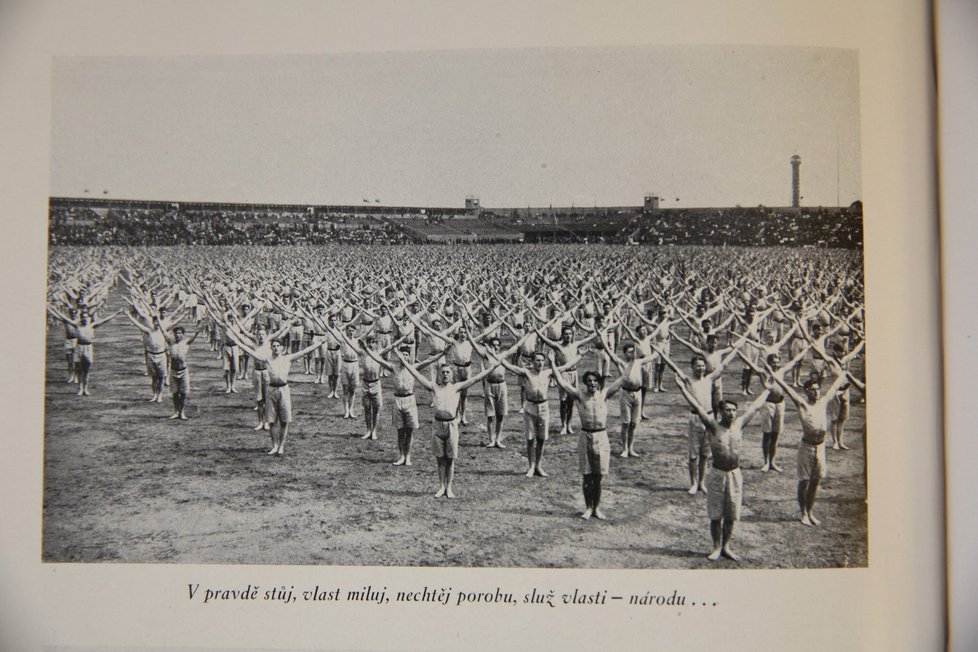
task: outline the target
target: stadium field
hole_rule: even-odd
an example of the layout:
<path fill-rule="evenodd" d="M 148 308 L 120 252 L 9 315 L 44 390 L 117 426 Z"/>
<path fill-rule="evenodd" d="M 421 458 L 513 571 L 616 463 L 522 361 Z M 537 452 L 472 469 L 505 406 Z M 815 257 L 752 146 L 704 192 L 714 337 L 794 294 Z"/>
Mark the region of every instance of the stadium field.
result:
<path fill-rule="evenodd" d="M 706 560 L 711 546 L 705 496 L 687 494 L 686 425 L 689 409 L 668 372 L 665 393 L 649 393 L 646 419 L 637 428 L 638 459 L 613 457 L 602 500 L 608 521 L 578 519 L 583 506 L 576 435 L 560 435 L 556 416 L 557 388 L 549 390 L 553 417 L 545 461 L 549 478 L 526 478 L 525 446 L 515 378 L 508 374 L 511 410 L 504 427 L 506 449 L 487 448 L 481 385 L 473 386 L 468 399 L 469 425 L 462 429 L 453 500 L 438 500 L 427 391 L 418 386 L 421 425 L 414 438 L 412 467 L 394 467 L 397 436 L 391 424 L 390 377 L 382 380 L 384 395 L 378 441 L 363 440 L 362 405 L 356 400 L 358 419 L 343 419 L 341 400 L 326 398 L 326 385 L 314 384 L 297 360 L 292 370 L 294 418 L 284 457 L 268 456 L 269 433 L 256 430 L 251 381 L 241 381 L 239 394 L 225 394 L 220 359 L 208 347 L 203 332 L 190 349 L 190 421 L 171 420 L 168 391 L 162 404 L 150 403 L 140 333 L 120 316 L 99 329 L 89 398 L 75 396 L 76 386 L 65 381 L 62 328 L 53 323 L 47 331 L 44 454 L 43 559 L 48 562 L 82 562 L 602 568 L 815 568 L 867 566 L 865 406 L 854 401 L 847 431 L 848 452 L 828 450 L 828 474 L 817 498 L 821 527 L 803 527 L 798 520 L 795 461 L 800 432 L 797 412 L 789 400 L 779 458 L 785 473 L 762 472 L 758 418 L 746 428 L 741 463 L 744 473 L 744 506 L 735 541 L 740 562 Z M 742 364 L 737 360 L 725 371 L 724 382 L 743 409 L 748 398 L 736 394 Z M 609 430 L 613 452 L 618 452 L 618 401 L 609 402 Z M 122 283 L 111 290 L 104 313 L 124 308 Z M 674 359 L 687 370 L 690 352 L 673 344 Z M 587 352 L 580 369 L 594 368 L 595 355 Z M 199 263 L 206 266 L 210 249 L 200 247 Z M 635 248 L 620 247 L 615 256 L 632 256 Z M 855 360 L 853 373 L 862 375 L 862 359 Z"/>

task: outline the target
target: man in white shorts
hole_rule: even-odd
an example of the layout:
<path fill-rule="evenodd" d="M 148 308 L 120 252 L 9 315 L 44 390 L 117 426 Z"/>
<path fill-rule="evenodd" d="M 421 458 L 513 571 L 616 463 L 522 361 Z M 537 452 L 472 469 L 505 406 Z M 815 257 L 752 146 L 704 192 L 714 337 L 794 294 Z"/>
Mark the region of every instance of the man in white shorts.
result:
<path fill-rule="evenodd" d="M 490 440 L 486 447 L 506 448 L 502 440 L 502 432 L 503 420 L 508 413 L 508 392 L 505 374 L 506 368 L 500 364 L 491 362 L 500 358 L 510 358 L 519 348 L 528 336 L 524 334 L 515 344 L 505 351 L 500 351 L 501 342 L 497 336 L 493 335 L 488 337 L 486 341 L 486 347 L 481 347 L 470 335 L 470 341 L 474 349 L 482 359 L 483 368 L 494 364 L 494 367 L 483 382 L 484 405 L 486 418 L 486 427 Z"/>
<path fill-rule="evenodd" d="M 735 343 L 726 358 L 720 361 L 712 372 L 706 374 L 707 364 L 705 357 L 695 354 L 690 361 L 693 378 L 687 377 L 664 350 L 655 349 L 662 359 L 676 374 L 679 381 L 697 400 L 701 405 L 706 407 L 709 415 L 714 414 L 713 389 L 716 381 L 722 374 L 724 370 L 737 356 L 737 351 L 744 343 L 743 337 L 739 342 Z M 695 495 L 699 490 L 706 492 L 706 466 L 711 451 L 708 443 L 707 428 L 694 408 L 687 421 L 688 467 L 690 480 L 689 495 Z"/>
<path fill-rule="evenodd" d="M 625 380 L 625 376 L 620 376 L 607 387 L 602 387 L 600 374 L 592 370 L 583 374 L 583 390 L 568 384 L 557 370 L 553 369 L 555 381 L 572 399 L 578 403 L 581 427 L 578 439 L 579 469 L 583 476 L 582 486 L 585 502 L 585 510 L 581 515 L 581 519 L 588 520 L 592 516 L 604 521 L 606 517 L 600 508 L 602 477 L 609 474 L 610 458 L 610 447 L 607 431 L 607 400 L 620 389 Z"/>
<path fill-rule="evenodd" d="M 525 475 L 529 478 L 536 476 L 549 477 L 541 466 L 545 441 L 549 438 L 549 417 L 548 392 L 551 380 L 554 376 L 554 368 L 544 369 L 545 355 L 541 352 L 535 352 L 530 369 L 515 366 L 505 360 L 501 361 L 505 367 L 523 379 L 526 395 L 526 401 L 524 415 L 524 431 L 526 438 L 528 469 Z M 559 372 L 564 370 L 556 368 Z"/>
<path fill-rule="evenodd" d="M 236 344 L 257 360 L 262 359 L 268 364 L 268 390 L 266 402 L 267 416 L 270 426 L 270 435 L 272 442 L 272 449 L 268 451 L 269 455 L 280 456 L 284 454 L 284 443 L 287 437 L 289 424 L 292 420 L 292 405 L 288 379 L 293 361 L 305 355 L 323 343 L 317 339 L 306 348 L 286 355 L 282 341 L 276 339 L 271 342 L 271 355 L 266 358 L 263 352 L 250 347 L 238 340 Z M 232 329 L 227 333 L 234 338 Z"/>
<path fill-rule="evenodd" d="M 619 397 L 619 402 L 621 425 L 620 424 L 622 446 L 621 457 L 626 458 L 639 456 L 635 448 L 636 429 L 641 417 L 641 410 L 642 402 L 641 395 L 645 374 L 644 370 L 646 365 L 650 364 L 654 354 L 642 357 L 636 357 L 637 349 L 635 343 L 628 341 L 622 345 L 622 352 L 624 359 L 618 357 L 609 341 L 602 337 L 603 344 L 608 354 L 617 367 L 624 380 Z"/>
<path fill-rule="evenodd" d="M 821 523 L 814 515 L 813 510 L 819 483 L 825 474 L 825 439 L 828 426 L 828 405 L 838 390 L 847 380 L 847 376 L 835 361 L 828 363 L 838 375 L 824 395 L 820 395 L 820 386 L 817 378 L 811 378 L 805 382 L 803 389 L 805 397 L 800 396 L 783 378 L 780 372 L 773 374 L 773 379 L 797 406 L 802 428 L 802 439 L 799 445 L 798 460 L 798 500 L 801 513 L 801 523 L 806 526 L 816 526 Z"/>
<path fill-rule="evenodd" d="M 170 383 L 174 412 L 170 419 L 187 420 L 186 407 L 190 389 L 189 370 L 187 360 L 190 345 L 196 338 L 199 333 L 195 332 L 188 338 L 184 338 L 185 331 L 182 327 L 176 326 L 173 332 L 173 339 L 169 343 Z"/>
<path fill-rule="evenodd" d="M 735 524 L 740 517 L 743 492 L 743 480 L 739 465 L 743 426 L 764 403 L 767 393 L 766 389 L 755 399 L 741 416 L 736 417 L 737 405 L 729 400 L 720 401 L 718 419 L 711 414 L 709 402 L 704 405 L 693 393 L 690 378 L 679 376 L 679 387 L 684 397 L 700 418 L 707 428 L 713 463 L 707 481 L 707 505 L 713 548 L 707 558 L 714 562 L 722 555 L 734 561 L 739 559 L 730 546 Z"/>
<path fill-rule="evenodd" d="M 455 498 L 453 484 L 455 464 L 458 454 L 459 432 L 459 414 L 463 391 L 474 384 L 482 381 L 493 369 L 492 364 L 479 374 L 462 381 L 452 382 L 455 375 L 452 366 L 445 364 L 439 368 L 438 383 L 432 383 L 426 378 L 398 352 L 395 352 L 403 367 L 434 395 L 434 429 L 432 441 L 432 447 L 438 467 L 439 487 L 434 498 L 446 497 Z"/>
<path fill-rule="evenodd" d="M 372 358 L 379 366 L 393 374 L 393 404 L 392 425 L 396 428 L 398 439 L 398 457 L 393 466 L 411 466 L 411 448 L 414 432 L 419 426 L 418 410 L 414 390 L 415 380 L 409 370 L 401 363 L 401 359 L 407 359 L 412 355 L 413 345 L 405 340 L 396 345 L 400 355 L 390 362 L 383 359 L 379 353 L 368 347 L 362 347 L 362 351 Z M 419 371 L 433 363 L 443 356 L 443 352 L 439 352 L 414 366 Z"/>

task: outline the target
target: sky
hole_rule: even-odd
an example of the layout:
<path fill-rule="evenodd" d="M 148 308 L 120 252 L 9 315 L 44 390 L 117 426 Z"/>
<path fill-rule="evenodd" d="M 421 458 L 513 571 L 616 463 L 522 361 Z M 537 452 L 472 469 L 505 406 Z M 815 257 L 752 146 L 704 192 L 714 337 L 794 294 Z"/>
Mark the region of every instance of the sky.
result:
<path fill-rule="evenodd" d="M 479 196 L 484 207 L 545 206 L 636 206 L 648 191 L 661 197 L 663 207 L 789 205 L 791 200 L 791 155 L 801 156 L 801 205 L 846 205 L 861 197 L 858 58 L 855 50 L 726 46 L 520 49 L 360 53 L 311 56 L 135 57 L 56 57 L 52 66 L 51 195 L 192 201 L 318 204 L 373 204 L 413 206 L 462 206 L 467 195 Z"/>

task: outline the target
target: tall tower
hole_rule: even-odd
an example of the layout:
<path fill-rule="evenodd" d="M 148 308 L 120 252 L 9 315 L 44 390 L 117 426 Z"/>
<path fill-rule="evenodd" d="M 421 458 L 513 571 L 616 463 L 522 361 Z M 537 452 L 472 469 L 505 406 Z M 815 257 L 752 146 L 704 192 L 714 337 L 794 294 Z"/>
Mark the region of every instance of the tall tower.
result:
<path fill-rule="evenodd" d="M 800 173 L 801 157 L 796 154 L 792 156 L 790 160 L 792 168 L 792 207 L 796 208 L 800 206 Z"/>

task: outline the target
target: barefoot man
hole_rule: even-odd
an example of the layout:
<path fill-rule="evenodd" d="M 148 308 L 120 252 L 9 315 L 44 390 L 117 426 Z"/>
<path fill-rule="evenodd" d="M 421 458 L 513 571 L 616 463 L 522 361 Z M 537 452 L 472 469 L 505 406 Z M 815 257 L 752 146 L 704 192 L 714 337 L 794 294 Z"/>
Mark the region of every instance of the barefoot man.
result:
<path fill-rule="evenodd" d="M 721 377 L 724 370 L 737 356 L 739 348 L 744 342 L 743 338 L 735 344 L 727 357 L 718 363 L 713 371 L 707 374 L 707 361 L 702 355 L 694 354 L 690 361 L 693 378 L 689 378 L 675 363 L 664 350 L 654 349 L 682 381 L 685 386 L 701 405 L 709 407 L 708 413 L 713 414 L 713 390 L 716 380 Z M 706 465 L 711 450 L 707 447 L 707 430 L 694 409 L 689 417 L 687 425 L 688 455 L 688 468 L 690 480 L 689 495 L 695 495 L 698 490 L 707 491 L 706 483 Z"/>
<path fill-rule="evenodd" d="M 392 465 L 397 466 L 411 466 L 411 446 L 414 432 L 419 426 L 418 410 L 414 390 L 415 381 L 408 369 L 401 364 L 399 359 L 389 362 L 384 360 L 377 352 L 363 345 L 362 350 L 379 365 L 393 374 L 393 384 L 394 400 L 392 421 L 397 431 L 398 439 L 398 458 Z M 409 359 L 412 353 L 412 344 L 404 341 L 397 345 L 402 358 Z M 416 369 L 421 370 L 442 357 L 444 351 L 440 351 L 433 356 L 415 365 Z"/>
<path fill-rule="evenodd" d="M 606 351 L 611 359 L 615 363 L 624 382 L 619 399 L 619 409 L 620 413 L 622 450 L 620 456 L 624 458 L 639 456 L 634 447 L 635 443 L 636 429 L 640 418 L 641 404 L 641 395 L 645 365 L 651 363 L 652 355 L 636 358 L 636 345 L 629 340 L 622 345 L 623 360 L 616 355 L 610 342 L 602 336 L 601 340 Z"/>
<path fill-rule="evenodd" d="M 81 311 L 77 321 L 66 316 L 50 305 L 47 308 L 50 314 L 63 322 L 74 326 L 77 339 L 76 351 L 78 370 L 78 381 L 79 385 L 78 396 L 90 396 L 89 387 L 90 370 L 94 360 L 94 343 L 97 328 L 111 320 L 121 312 L 120 310 L 105 318 L 93 322 L 91 316 L 87 311 Z"/>
<path fill-rule="evenodd" d="M 453 482 L 455 461 L 458 455 L 459 431 L 459 415 L 462 398 L 468 387 L 480 382 L 491 373 L 495 366 L 492 362 L 480 373 L 465 380 L 453 382 L 455 371 L 448 364 L 440 366 L 437 383 L 433 383 L 423 376 L 419 370 L 405 360 L 400 352 L 395 352 L 403 367 L 433 394 L 434 433 L 432 443 L 438 467 L 439 487 L 434 498 L 446 497 L 454 499 Z"/>
<path fill-rule="evenodd" d="M 506 368 L 497 363 L 485 380 L 483 385 L 484 403 L 486 418 L 486 427 L 490 440 L 486 447 L 506 448 L 502 436 L 503 420 L 508 413 L 508 393 L 505 375 Z M 492 360 L 499 358 L 510 358 L 523 343 L 527 336 L 526 334 L 507 350 L 500 352 L 501 343 L 497 336 L 493 335 L 488 337 L 486 347 L 481 347 L 475 339 L 469 338 L 473 348 L 483 361 L 483 368 L 489 366 Z"/>
<path fill-rule="evenodd" d="M 620 376 L 609 386 L 602 388 L 599 374 L 594 371 L 586 371 L 583 377 L 584 390 L 580 390 L 569 383 L 556 369 L 551 359 L 551 367 L 555 381 L 568 396 L 578 403 L 581 428 L 578 438 L 578 447 L 579 469 L 583 476 L 583 491 L 586 508 L 580 518 L 587 520 L 592 516 L 604 521 L 606 517 L 599 507 L 601 496 L 601 478 L 609 473 L 610 446 L 607 431 L 607 400 L 618 391 L 626 380 L 626 376 Z"/>
<path fill-rule="evenodd" d="M 189 338 L 184 338 L 185 332 L 184 327 L 176 326 L 173 331 L 173 339 L 168 344 L 172 399 L 174 407 L 174 414 L 169 419 L 187 420 L 186 407 L 190 387 L 189 372 L 187 364 L 187 358 L 190 344 L 196 339 L 198 332 L 194 332 Z"/>
<path fill-rule="evenodd" d="M 266 401 L 267 418 L 271 425 L 270 432 L 273 447 L 267 454 L 280 456 L 284 454 L 284 443 L 288 433 L 288 426 L 292 419 L 292 406 L 288 378 L 293 361 L 307 354 L 322 344 L 324 340 L 315 340 L 308 347 L 289 354 L 284 354 L 284 347 L 280 340 L 272 340 L 271 345 L 271 354 L 268 358 L 260 351 L 252 349 L 241 341 L 235 343 L 257 360 L 264 360 L 268 368 L 268 390 Z M 228 335 L 234 340 L 233 330 L 229 330 Z"/>
<path fill-rule="evenodd" d="M 598 335 L 594 332 L 582 339 L 576 341 L 572 340 L 573 332 L 571 326 L 564 326 L 561 330 L 560 340 L 556 341 L 549 339 L 537 328 L 536 333 L 540 340 L 553 350 L 557 365 L 563 368 L 565 384 L 576 387 L 578 383 L 577 367 L 573 364 L 569 364 L 567 360 L 580 358 L 580 349 Z M 560 413 L 561 435 L 573 434 L 571 422 L 574 400 L 561 388 L 559 407 Z"/>
<path fill-rule="evenodd" d="M 715 419 L 709 408 L 709 402 L 705 406 L 693 393 L 692 381 L 684 375 L 677 377 L 677 383 L 684 397 L 706 426 L 712 455 L 712 467 L 707 479 L 707 504 L 713 548 L 708 557 L 712 562 L 720 558 L 721 554 L 735 561 L 739 560 L 730 547 L 735 523 L 740 517 L 743 488 L 743 480 L 739 465 L 739 457 L 742 440 L 742 427 L 765 402 L 768 390 L 761 393 L 740 417 L 736 416 L 737 404 L 726 399 L 719 403 L 719 420 Z"/>
<path fill-rule="evenodd" d="M 783 378 L 780 372 L 773 374 L 773 379 L 797 406 L 802 429 L 802 440 L 799 445 L 798 460 L 798 469 L 799 479 L 797 492 L 802 524 L 806 526 L 817 526 L 821 522 L 812 514 L 819 482 L 825 473 L 825 439 L 828 426 L 828 415 L 829 405 L 839 389 L 847 380 L 847 375 L 835 360 L 830 360 L 829 364 L 838 375 L 824 395 L 820 395 L 820 387 L 817 378 L 811 378 L 803 384 L 804 397 L 800 396 Z"/>
<path fill-rule="evenodd" d="M 549 419 L 548 390 L 554 374 L 552 366 L 549 370 L 544 368 L 545 356 L 542 352 L 536 352 L 533 356 L 531 367 L 527 369 L 515 366 L 505 360 L 501 362 L 507 369 L 523 378 L 526 394 L 526 402 L 524 416 L 524 429 L 527 445 L 528 468 L 525 476 L 529 478 L 535 476 L 548 477 L 541 465 L 544 445 L 549 436 Z M 559 366 L 557 371 L 564 371 Z"/>
<path fill-rule="evenodd" d="M 168 336 L 162 325 L 159 317 L 154 315 L 151 319 L 151 326 L 146 326 L 136 319 L 138 314 L 134 308 L 125 314 L 130 322 L 143 333 L 143 342 L 147 369 L 151 378 L 152 396 L 148 401 L 159 403 L 163 401 L 162 397 L 167 376 L 167 344 Z"/>

